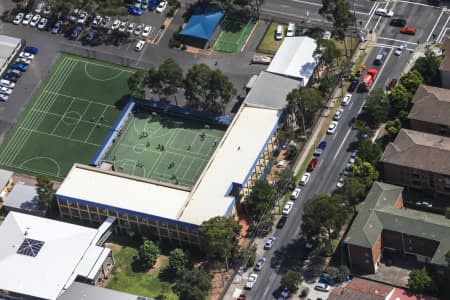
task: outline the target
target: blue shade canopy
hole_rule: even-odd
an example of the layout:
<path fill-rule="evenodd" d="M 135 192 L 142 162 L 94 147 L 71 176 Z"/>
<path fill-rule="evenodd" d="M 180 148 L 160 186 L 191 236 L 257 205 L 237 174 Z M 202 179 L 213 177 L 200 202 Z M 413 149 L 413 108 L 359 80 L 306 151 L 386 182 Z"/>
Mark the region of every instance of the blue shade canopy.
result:
<path fill-rule="evenodd" d="M 224 15 L 224 12 L 220 11 L 216 11 L 214 12 L 207 12 L 200 14 L 193 15 L 180 33 L 182 35 L 203 39 L 208 40 L 214 31 L 220 21 Z"/>

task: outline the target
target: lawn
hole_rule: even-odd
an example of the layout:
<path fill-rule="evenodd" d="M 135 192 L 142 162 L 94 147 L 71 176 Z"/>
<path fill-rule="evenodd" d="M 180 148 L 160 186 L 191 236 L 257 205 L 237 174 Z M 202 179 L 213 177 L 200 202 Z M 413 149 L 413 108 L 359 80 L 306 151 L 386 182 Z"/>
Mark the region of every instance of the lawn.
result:
<path fill-rule="evenodd" d="M 111 279 L 106 288 L 108 288 L 119 291 L 152 298 L 156 298 L 160 295 L 164 285 L 170 284 L 171 283 L 166 283 L 159 278 L 159 271 L 168 265 L 168 257 L 161 255 L 153 269 L 149 271 L 136 270 L 133 263 L 134 259 L 138 252 L 136 248 L 114 244 L 109 245 L 112 249 L 115 260 L 115 265 L 112 272 Z M 179 297 L 170 290 L 166 294 L 168 300 L 175 300 Z"/>
<path fill-rule="evenodd" d="M 277 23 L 271 23 L 271 24 L 266 32 L 257 49 L 258 52 L 268 54 L 274 55 L 280 46 L 284 38 L 285 34 L 284 32 L 283 35 L 283 39 L 279 41 L 275 40 L 275 35 L 276 29 L 279 24 Z M 284 29 L 286 29 L 286 25 L 283 25 Z"/>

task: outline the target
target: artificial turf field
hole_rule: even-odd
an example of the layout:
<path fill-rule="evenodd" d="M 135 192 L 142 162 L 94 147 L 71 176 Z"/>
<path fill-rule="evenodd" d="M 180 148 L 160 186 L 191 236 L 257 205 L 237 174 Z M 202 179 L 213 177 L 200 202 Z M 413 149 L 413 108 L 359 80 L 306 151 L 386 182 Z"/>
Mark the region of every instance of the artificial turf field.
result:
<path fill-rule="evenodd" d="M 4 142 L 0 147 L 0 166 L 18 172 L 32 175 L 45 174 L 56 180 L 62 180 L 72 166 L 74 162 L 89 163 L 121 111 L 114 104 L 130 92 L 126 81 L 135 70 L 102 62 L 85 59 L 79 57 L 62 54 L 58 59 L 24 111 Z"/>
<path fill-rule="evenodd" d="M 193 186 L 225 133 L 222 129 L 187 119 L 153 113 L 147 110 L 135 108 L 123 128 L 121 134 L 113 144 L 105 158 L 109 161 L 113 161 L 116 171 L 147 178 L 187 186 Z"/>

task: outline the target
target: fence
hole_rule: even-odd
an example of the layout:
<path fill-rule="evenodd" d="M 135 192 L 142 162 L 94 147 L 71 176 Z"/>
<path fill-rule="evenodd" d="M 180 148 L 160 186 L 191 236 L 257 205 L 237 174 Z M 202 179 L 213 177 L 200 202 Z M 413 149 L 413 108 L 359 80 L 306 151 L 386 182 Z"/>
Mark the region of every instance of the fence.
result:
<path fill-rule="evenodd" d="M 243 45 L 246 40 L 252 29 L 254 24 L 253 20 L 249 20 L 246 24 L 240 21 L 229 19 L 225 19 L 221 26 L 221 32 L 215 44 L 215 50 L 228 53 L 236 53 L 240 52 Z M 239 31 L 235 32 L 234 31 L 239 28 Z"/>
<path fill-rule="evenodd" d="M 155 66 L 153 62 L 151 62 L 141 59 L 137 59 L 125 56 L 115 53 L 110 53 L 94 48 L 88 48 L 75 45 L 65 43 L 60 45 L 60 51 L 84 57 L 86 58 L 100 60 L 115 64 L 121 65 L 127 67 L 143 69 L 147 70 Z"/>

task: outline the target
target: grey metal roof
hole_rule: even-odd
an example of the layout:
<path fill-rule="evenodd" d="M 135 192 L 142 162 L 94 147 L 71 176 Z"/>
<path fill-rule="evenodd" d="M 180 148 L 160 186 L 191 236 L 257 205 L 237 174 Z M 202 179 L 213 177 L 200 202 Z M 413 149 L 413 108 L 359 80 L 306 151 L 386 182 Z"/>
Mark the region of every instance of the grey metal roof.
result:
<path fill-rule="evenodd" d="M 13 172 L 6 170 L 0 169 L 0 190 L 4 188 L 8 183 L 10 179 L 13 175 Z"/>
<path fill-rule="evenodd" d="M 275 74 L 264 71 L 262 71 L 248 94 L 245 100 L 247 103 L 268 108 L 281 109 L 285 108 L 287 104 L 286 99 L 287 94 L 294 89 L 300 87 L 300 81 L 298 80 Z"/>
<path fill-rule="evenodd" d="M 17 210 L 34 211 L 39 211 L 39 198 L 35 186 L 31 186 L 20 183 L 16 183 L 13 188 L 4 201 L 4 206 L 19 209 Z"/>
<path fill-rule="evenodd" d="M 101 300 L 105 299 L 112 300 L 152 300 L 152 299 L 144 297 L 117 291 L 105 288 L 98 287 L 91 285 L 83 283 L 78 282 L 74 282 L 57 300 Z"/>
<path fill-rule="evenodd" d="M 379 182 L 375 182 L 368 194 L 363 205 L 353 223 L 345 239 L 345 243 L 361 246 L 367 248 L 371 248 L 384 229 L 424 238 L 431 240 L 438 241 L 439 245 L 431 261 L 433 264 L 447 265 L 445 255 L 450 249 L 450 220 L 440 215 L 410 209 L 400 208 L 396 208 L 394 205 L 404 188 L 402 187 Z"/>

